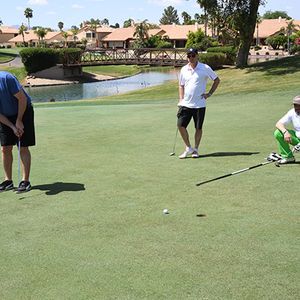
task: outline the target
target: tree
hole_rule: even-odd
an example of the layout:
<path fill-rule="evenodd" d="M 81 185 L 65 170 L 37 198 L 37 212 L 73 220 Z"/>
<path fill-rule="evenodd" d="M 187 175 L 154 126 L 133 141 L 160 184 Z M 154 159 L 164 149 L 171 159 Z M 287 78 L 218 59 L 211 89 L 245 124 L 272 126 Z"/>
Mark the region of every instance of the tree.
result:
<path fill-rule="evenodd" d="M 134 20 L 130 18 L 128 20 L 124 21 L 123 26 L 123 28 L 127 28 L 132 26 L 133 23 L 134 25 Z"/>
<path fill-rule="evenodd" d="M 22 36 L 23 41 L 23 45 L 25 45 L 25 38 L 24 34 L 27 29 L 27 28 L 22 22 L 22 24 L 19 28 L 19 34 L 23 35 Z"/>
<path fill-rule="evenodd" d="M 290 20 L 292 18 L 289 16 L 288 15 L 285 11 L 273 11 L 273 12 L 269 10 L 270 11 L 266 11 L 262 17 L 264 19 L 278 19 L 279 17 Z"/>
<path fill-rule="evenodd" d="M 207 35 L 207 30 L 209 18 L 208 17 L 210 12 L 212 12 L 217 5 L 217 0 L 197 0 L 197 2 L 204 11 L 204 19 L 205 30 L 204 32 L 206 37 Z"/>
<path fill-rule="evenodd" d="M 262 18 L 258 12 L 256 22 L 256 46 L 260 45 L 259 44 L 259 25 L 262 21 Z"/>
<path fill-rule="evenodd" d="M 73 25 L 71 28 L 71 31 L 73 35 L 73 40 L 76 41 L 78 32 L 79 32 L 79 28 L 77 26 Z"/>
<path fill-rule="evenodd" d="M 45 35 L 46 37 L 47 31 L 45 28 L 41 27 L 37 28 L 35 31 L 34 29 L 34 33 L 38 36 L 39 42 L 40 45 L 43 42 Z"/>
<path fill-rule="evenodd" d="M 247 66 L 248 62 L 248 55 L 253 38 L 254 31 L 255 29 L 258 10 L 259 6 L 264 4 L 264 0 L 220 0 L 219 8 L 224 12 L 223 18 L 232 19 L 232 26 L 233 30 L 237 30 L 239 34 L 239 46 L 236 65 L 239 67 L 243 67 Z"/>
<path fill-rule="evenodd" d="M 28 21 L 28 29 L 30 29 L 30 18 L 34 17 L 33 16 L 33 10 L 30 8 L 26 8 L 24 12 L 24 14 Z"/>
<path fill-rule="evenodd" d="M 64 26 L 64 23 L 60 21 L 59 23 L 58 21 L 58 27 L 60 30 L 61 32 Z"/>
<path fill-rule="evenodd" d="M 101 21 L 101 25 L 107 25 L 108 27 L 109 23 L 109 20 L 106 18 L 105 18 Z"/>
<path fill-rule="evenodd" d="M 64 42 L 64 47 L 67 47 L 67 39 L 69 35 L 69 33 L 65 31 L 62 31 L 61 33 L 65 41 Z"/>
<path fill-rule="evenodd" d="M 140 41 L 143 42 L 147 39 L 149 38 L 148 30 L 149 28 L 147 21 L 149 21 L 146 19 L 141 22 L 136 24 L 135 27 L 135 31 L 133 35 L 135 37 Z"/>
<path fill-rule="evenodd" d="M 3 25 L 2 19 L 0 19 L 0 26 Z"/>
<path fill-rule="evenodd" d="M 183 25 L 188 25 L 193 24 L 192 18 L 191 17 L 188 13 L 184 11 L 181 15 L 183 19 Z"/>
<path fill-rule="evenodd" d="M 164 25 L 173 24 L 179 24 L 179 18 L 177 12 L 177 10 L 172 6 L 168 6 L 164 11 L 161 19 L 160 20 L 160 24 Z"/>

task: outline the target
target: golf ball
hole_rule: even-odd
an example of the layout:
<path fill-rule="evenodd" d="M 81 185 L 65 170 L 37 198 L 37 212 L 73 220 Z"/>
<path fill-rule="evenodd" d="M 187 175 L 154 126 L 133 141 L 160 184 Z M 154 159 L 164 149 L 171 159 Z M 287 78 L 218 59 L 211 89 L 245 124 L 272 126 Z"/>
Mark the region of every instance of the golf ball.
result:
<path fill-rule="evenodd" d="M 163 214 L 169 214 L 169 213 L 168 209 L 164 209 L 163 212 Z"/>

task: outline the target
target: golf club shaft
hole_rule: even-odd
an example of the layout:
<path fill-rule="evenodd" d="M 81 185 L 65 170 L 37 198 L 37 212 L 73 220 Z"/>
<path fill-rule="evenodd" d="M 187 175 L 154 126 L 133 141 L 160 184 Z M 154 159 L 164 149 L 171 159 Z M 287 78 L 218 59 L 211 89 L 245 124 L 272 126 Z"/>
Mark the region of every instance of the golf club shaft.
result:
<path fill-rule="evenodd" d="M 178 126 L 176 130 L 175 137 L 173 147 L 172 153 L 175 153 L 176 144 L 178 132 Z"/>
<path fill-rule="evenodd" d="M 276 162 L 274 161 L 267 161 L 253 166 L 236 171 L 222 176 L 217 177 L 212 179 L 197 183 L 196 186 L 198 186 L 214 181 L 221 179 L 238 174 L 255 168 L 266 165 L 272 163 Z"/>
<path fill-rule="evenodd" d="M 18 185 L 20 184 L 21 172 L 20 163 L 21 165 L 21 157 L 20 152 L 21 142 L 19 138 L 18 140 Z"/>

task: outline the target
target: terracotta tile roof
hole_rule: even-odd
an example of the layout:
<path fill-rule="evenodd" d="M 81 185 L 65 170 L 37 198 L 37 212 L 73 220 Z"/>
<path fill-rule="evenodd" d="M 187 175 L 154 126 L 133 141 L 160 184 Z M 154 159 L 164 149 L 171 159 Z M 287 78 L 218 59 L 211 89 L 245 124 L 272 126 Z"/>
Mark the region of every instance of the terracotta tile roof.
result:
<path fill-rule="evenodd" d="M 280 18 L 276 19 L 263 19 L 262 22 L 258 24 L 258 34 L 259 38 L 266 38 L 280 31 L 283 27 L 285 28 L 290 21 L 291 20 L 281 19 L 283 18 Z M 296 25 L 300 26 L 300 25 L 300 21 L 293 20 L 295 21 L 292 22 Z M 257 29 L 256 27 L 254 34 L 254 38 L 256 38 L 257 34 Z M 298 30 L 300 30 L 300 27 L 299 28 Z"/>
<path fill-rule="evenodd" d="M 160 25 L 160 28 L 164 30 L 165 32 L 165 34 L 164 35 L 169 37 L 170 39 L 177 40 L 186 40 L 189 32 L 195 32 L 199 29 L 200 29 L 204 32 L 205 29 L 203 24 L 185 25 L 177 25 L 173 24 L 175 25 Z M 208 27 L 208 35 L 211 35 L 211 31 Z"/>
<path fill-rule="evenodd" d="M 19 30 L 15 28 L 6 26 L 0 26 L 0 31 L 1 29 L 2 34 L 18 34 Z"/>
<path fill-rule="evenodd" d="M 36 41 L 38 41 L 39 40 L 37 35 L 35 34 L 33 30 L 30 30 L 25 32 L 24 37 L 25 42 Z M 61 38 L 61 33 L 59 32 L 47 32 L 47 33 L 44 39 L 46 42 L 46 40 L 50 40 L 56 38 Z M 23 38 L 21 34 L 19 34 L 19 35 L 9 40 L 9 42 L 14 43 L 23 42 Z"/>

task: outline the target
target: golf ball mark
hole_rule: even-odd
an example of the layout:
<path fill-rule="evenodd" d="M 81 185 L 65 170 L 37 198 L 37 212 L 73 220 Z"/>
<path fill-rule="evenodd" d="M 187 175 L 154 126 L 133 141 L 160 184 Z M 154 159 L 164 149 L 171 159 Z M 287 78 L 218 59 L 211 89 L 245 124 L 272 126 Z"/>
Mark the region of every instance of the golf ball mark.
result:
<path fill-rule="evenodd" d="M 163 212 L 163 214 L 169 214 L 169 213 L 168 209 L 164 209 Z"/>

